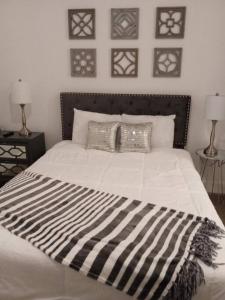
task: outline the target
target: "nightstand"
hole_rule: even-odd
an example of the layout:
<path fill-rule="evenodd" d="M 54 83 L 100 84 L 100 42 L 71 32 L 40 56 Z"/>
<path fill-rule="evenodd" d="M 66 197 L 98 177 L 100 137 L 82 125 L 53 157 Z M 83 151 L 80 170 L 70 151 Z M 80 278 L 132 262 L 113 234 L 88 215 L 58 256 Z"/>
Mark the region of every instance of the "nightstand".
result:
<path fill-rule="evenodd" d="M 34 132 L 30 135 L 26 137 L 27 136 L 21 136 L 16 132 L 12 135 L 8 137 L 3 137 L 4 131 L 0 133 L 0 186 L 4 185 L 8 181 L 12 178 L 19 173 L 24 170 L 38 159 L 45 153 L 45 140 L 44 133 Z"/>
<path fill-rule="evenodd" d="M 200 149 L 196 151 L 196 153 L 200 160 L 200 172 L 201 178 L 209 194 L 212 198 L 216 198 L 223 199 L 225 198 L 225 178 L 224 174 L 225 156 L 225 150 L 219 150 L 217 155 L 214 157 L 207 157 L 204 153 L 204 149 Z"/>

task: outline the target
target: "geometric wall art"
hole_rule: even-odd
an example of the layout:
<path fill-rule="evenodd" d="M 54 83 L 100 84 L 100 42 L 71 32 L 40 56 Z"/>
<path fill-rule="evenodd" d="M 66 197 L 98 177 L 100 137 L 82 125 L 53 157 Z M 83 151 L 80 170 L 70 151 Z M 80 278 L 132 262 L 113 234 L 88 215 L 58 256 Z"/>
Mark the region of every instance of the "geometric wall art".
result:
<path fill-rule="evenodd" d="M 70 49 L 71 65 L 71 76 L 76 77 L 95 77 L 96 75 L 96 49 Z"/>
<path fill-rule="evenodd" d="M 95 9 L 69 9 L 68 12 L 69 38 L 71 39 L 95 39 Z"/>
<path fill-rule="evenodd" d="M 154 51 L 154 61 L 153 76 L 156 77 L 180 77 L 181 73 L 182 50 L 182 49 L 183 48 L 155 48 Z"/>
<path fill-rule="evenodd" d="M 186 7 L 158 7 L 157 9 L 156 22 L 156 31 L 155 36 L 156 38 L 175 39 L 183 38 L 184 37 L 185 25 Z"/>
<path fill-rule="evenodd" d="M 123 9 L 111 9 L 111 39 L 138 39 L 139 23 L 139 9 L 137 8 L 125 8 Z"/>
<path fill-rule="evenodd" d="M 138 49 L 136 48 L 118 48 L 116 49 L 112 49 L 111 52 L 111 76 L 114 77 L 137 77 L 138 75 Z"/>

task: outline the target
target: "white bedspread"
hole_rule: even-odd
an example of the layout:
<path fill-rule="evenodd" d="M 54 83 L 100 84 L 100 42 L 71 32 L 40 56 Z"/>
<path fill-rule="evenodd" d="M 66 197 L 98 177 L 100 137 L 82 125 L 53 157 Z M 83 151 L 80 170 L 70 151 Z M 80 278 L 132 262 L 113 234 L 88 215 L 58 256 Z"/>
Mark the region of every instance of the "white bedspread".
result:
<path fill-rule="evenodd" d="M 189 153 L 183 150 L 173 149 L 154 149 L 150 154 L 130 153 L 111 153 L 93 150 L 87 150 L 67 140 L 58 144 L 45 154 L 46 155 L 29 168 L 30 170 L 44 175 L 110 192 L 169 207 L 214 219 L 219 225 L 223 226 L 202 184 L 199 176 L 194 167 Z M 64 300 L 68 299 L 79 300 L 128 300 L 130 297 L 110 287 L 103 285 L 53 261 L 40 251 L 27 242 L 17 237 L 0 227 L 0 300 L 28 300 L 59 299 Z M 206 285 L 200 288 L 198 294 L 194 299 L 205 300 L 220 300 L 225 299 L 225 266 L 221 266 L 216 270 L 203 266 L 206 279 Z M 218 262 L 225 262 L 225 238 L 221 242 L 223 249 L 219 251 Z"/>

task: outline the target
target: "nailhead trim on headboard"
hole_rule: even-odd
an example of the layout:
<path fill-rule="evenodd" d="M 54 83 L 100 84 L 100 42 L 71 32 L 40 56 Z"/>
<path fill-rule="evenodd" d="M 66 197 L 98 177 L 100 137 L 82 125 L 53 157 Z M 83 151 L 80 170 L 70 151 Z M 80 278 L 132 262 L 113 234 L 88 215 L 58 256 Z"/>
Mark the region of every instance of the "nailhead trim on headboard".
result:
<path fill-rule="evenodd" d="M 141 108 L 138 104 L 142 101 L 145 106 L 142 114 L 164 115 L 173 114 L 177 114 L 178 116 L 175 120 L 175 128 L 174 147 L 179 148 L 184 148 L 187 141 L 190 110 L 191 100 L 191 96 L 185 95 L 165 95 L 143 94 L 128 94 L 94 93 L 64 92 L 60 94 L 61 115 L 62 125 L 62 139 L 72 139 L 73 109 L 74 108 L 102 113 L 116 114 L 120 113 L 135 114 L 140 114 L 139 112 Z M 96 104 L 101 104 L 96 108 Z M 177 107 L 177 102 L 180 105 Z"/>

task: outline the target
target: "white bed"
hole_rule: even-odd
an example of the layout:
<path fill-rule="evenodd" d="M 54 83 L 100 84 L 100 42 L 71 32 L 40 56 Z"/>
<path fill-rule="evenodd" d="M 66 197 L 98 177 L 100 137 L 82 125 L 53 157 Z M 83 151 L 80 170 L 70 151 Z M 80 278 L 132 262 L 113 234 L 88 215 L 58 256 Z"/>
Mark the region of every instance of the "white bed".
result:
<path fill-rule="evenodd" d="M 222 227 L 222 223 L 213 206 L 202 184 L 188 152 L 184 150 L 156 148 L 149 154 L 133 153 L 111 153 L 94 150 L 86 150 L 81 146 L 68 141 L 63 141 L 56 145 L 31 167 L 31 171 L 66 181 L 138 199 L 181 210 L 202 216 L 206 216 L 214 220 Z M 58 299 L 89 300 L 98 300 L 131 299 L 130 297 L 112 288 L 99 283 L 53 261 L 39 250 L 35 248 L 26 241 L 16 237 L 0 226 L 0 300 L 29 300 Z M 225 299 L 225 265 L 214 270 L 203 265 L 206 281 L 206 285 L 200 288 L 195 298 L 201 300 L 220 300 Z M 219 241 L 223 247 L 219 252 L 217 261 L 225 263 L 225 239 Z"/>

